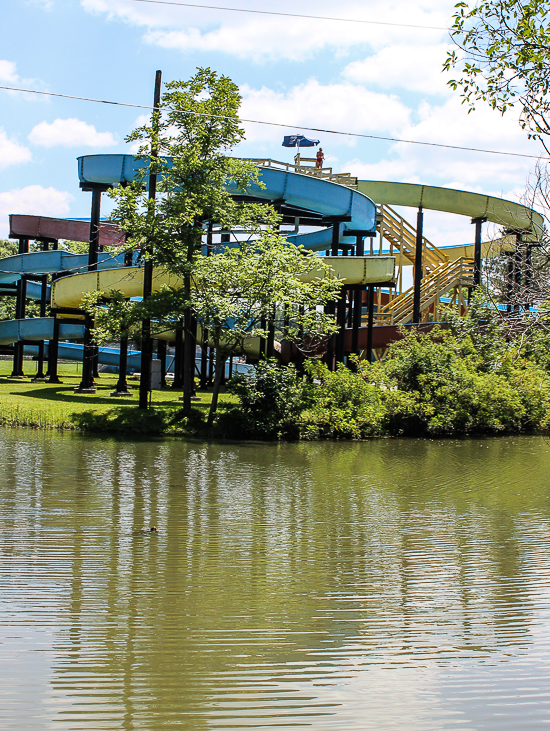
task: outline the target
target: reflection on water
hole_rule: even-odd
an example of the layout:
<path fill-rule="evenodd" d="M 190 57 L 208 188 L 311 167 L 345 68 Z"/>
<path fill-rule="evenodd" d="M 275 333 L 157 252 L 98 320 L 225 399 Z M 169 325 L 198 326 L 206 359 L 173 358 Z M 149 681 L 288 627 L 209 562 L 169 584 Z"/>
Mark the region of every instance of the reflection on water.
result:
<path fill-rule="evenodd" d="M 127 442 L 67 435 L 3 430 L 0 434 L 1 475 L 0 480 L 0 729 L 252 729 L 256 728 L 373 729 L 536 729 L 550 719 L 550 447 L 539 437 L 452 442 L 384 440 L 358 444 L 238 445 L 185 444 L 177 441 Z M 139 530 L 154 524 L 159 534 L 142 535 Z"/>

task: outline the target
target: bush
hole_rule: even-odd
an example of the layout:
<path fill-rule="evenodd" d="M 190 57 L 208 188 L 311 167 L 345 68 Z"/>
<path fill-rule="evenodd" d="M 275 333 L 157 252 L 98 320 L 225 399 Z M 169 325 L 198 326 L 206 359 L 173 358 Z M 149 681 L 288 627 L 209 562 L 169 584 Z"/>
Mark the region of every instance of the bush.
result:
<path fill-rule="evenodd" d="M 297 372 L 294 366 L 279 367 L 275 360 L 260 361 L 252 373 L 236 374 L 228 384 L 227 390 L 237 396 L 240 402 L 241 423 L 240 427 L 245 435 L 260 439 L 289 438 L 297 438 L 299 434 L 298 417 L 308 400 L 309 385 Z"/>
<path fill-rule="evenodd" d="M 319 382 L 314 388 L 309 408 L 303 411 L 300 417 L 300 431 L 305 438 L 362 438 L 384 433 L 384 407 L 382 391 L 376 383 L 368 382 L 364 371 L 354 372 L 340 363 L 336 371 L 332 372 L 321 362 L 315 361 L 309 363 L 306 368 L 310 376 Z"/>
<path fill-rule="evenodd" d="M 390 346 L 387 358 L 383 363 L 358 362 L 353 370 L 341 365 L 333 373 L 319 360 L 306 364 L 307 378 L 299 377 L 294 367 L 278 367 L 274 361 L 260 363 L 252 374 L 236 376 L 228 388 L 239 397 L 240 407 L 226 415 L 240 435 L 264 439 L 283 438 L 362 438 L 387 435 L 404 436 L 440 436 L 499 433 L 546 429 L 550 428 L 550 375 L 536 360 L 521 353 L 520 346 L 494 334 L 473 334 L 466 327 L 456 333 L 436 328 L 429 333 L 409 332 L 404 339 Z"/>

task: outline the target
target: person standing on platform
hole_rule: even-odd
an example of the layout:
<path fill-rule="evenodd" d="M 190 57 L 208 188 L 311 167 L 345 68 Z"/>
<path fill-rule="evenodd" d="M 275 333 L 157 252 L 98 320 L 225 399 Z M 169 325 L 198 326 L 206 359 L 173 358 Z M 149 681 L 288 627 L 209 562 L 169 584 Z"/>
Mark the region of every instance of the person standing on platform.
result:
<path fill-rule="evenodd" d="M 322 148 L 319 148 L 318 152 L 316 154 L 316 167 L 320 170 L 323 166 L 324 158 L 324 154 Z"/>

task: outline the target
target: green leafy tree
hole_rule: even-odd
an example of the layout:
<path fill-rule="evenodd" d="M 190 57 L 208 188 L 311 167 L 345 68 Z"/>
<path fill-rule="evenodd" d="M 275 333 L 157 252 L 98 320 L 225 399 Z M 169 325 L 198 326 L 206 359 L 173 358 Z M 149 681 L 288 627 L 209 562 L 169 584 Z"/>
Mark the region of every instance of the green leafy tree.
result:
<path fill-rule="evenodd" d="M 216 223 L 227 229 L 245 224 L 259 208 L 250 209 L 234 201 L 226 188 L 228 181 L 244 192 L 251 183 L 258 181 L 258 169 L 248 162 L 228 157 L 227 153 L 245 137 L 238 116 L 241 99 L 237 86 L 228 78 L 208 69 L 200 69 L 189 81 L 173 81 L 168 83 L 158 111 L 153 112 L 151 124 L 136 129 L 126 140 L 140 143 L 138 156 L 142 162 L 141 175 L 134 183 L 113 191 L 116 207 L 112 216 L 128 234 L 127 246 L 141 251 L 142 259 L 182 277 L 183 285 L 180 295 L 186 334 L 185 361 L 184 411 L 189 412 L 191 404 L 194 351 L 193 333 L 194 323 L 191 307 L 191 278 L 196 256 L 200 253 L 202 240 L 207 222 Z M 151 200 L 145 188 L 151 174 L 157 176 L 157 200 Z"/>
<path fill-rule="evenodd" d="M 106 342 L 113 339 L 117 333 L 132 336 L 142 317 L 151 318 L 155 334 L 160 335 L 174 328 L 186 308 L 190 309 L 203 334 L 208 332 L 208 343 L 216 350 L 216 370 L 208 426 L 212 425 L 217 408 L 224 362 L 229 352 L 247 352 L 254 340 L 269 337 L 269 328 L 273 327 L 277 338 L 301 344 L 305 332 L 308 339 L 321 339 L 335 332 L 334 318 L 324 313 L 323 306 L 339 296 L 341 282 L 331 274 L 330 268 L 319 258 L 287 243 L 273 230 L 262 230 L 256 238 L 210 256 L 197 255 L 194 260 L 189 294 L 178 287 L 165 287 L 143 303 L 126 302 L 118 293 L 107 293 L 110 307 L 106 308 L 101 304 L 104 295 L 97 293 L 88 294 L 87 306 L 94 308 L 97 339 Z"/>
<path fill-rule="evenodd" d="M 550 133 L 550 100 L 548 96 L 550 80 L 550 3 L 546 0 L 484 0 L 474 5 L 459 1 L 456 5 L 450 34 L 459 49 L 450 51 L 444 66 L 447 70 L 458 68 L 461 76 L 448 82 L 452 88 L 461 90 L 464 102 L 473 110 L 477 101 L 483 101 L 502 113 L 513 107 L 519 109 L 521 126 L 528 131 L 530 137 L 539 138 L 548 153 L 550 148 L 546 138 Z"/>

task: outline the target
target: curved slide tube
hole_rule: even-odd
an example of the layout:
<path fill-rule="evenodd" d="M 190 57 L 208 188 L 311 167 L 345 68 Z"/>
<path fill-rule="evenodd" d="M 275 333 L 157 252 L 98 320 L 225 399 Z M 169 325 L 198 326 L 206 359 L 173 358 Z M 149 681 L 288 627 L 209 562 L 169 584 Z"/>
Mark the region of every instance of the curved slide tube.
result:
<path fill-rule="evenodd" d="M 265 188 L 254 184 L 243 193 L 232 183 L 227 184 L 227 189 L 231 194 L 281 203 L 303 210 L 305 214 L 313 212 L 328 217 L 351 218 L 349 222 L 344 223 L 340 239 L 343 242 L 355 241 L 345 236 L 345 230 L 358 230 L 376 232 L 376 207 L 372 200 L 363 193 L 332 182 L 301 174 L 270 168 L 260 168 L 260 178 Z M 106 184 L 114 186 L 134 181 L 144 166 L 144 162 L 131 155 L 88 155 L 77 158 L 80 182 L 86 184 Z M 329 228 L 321 231 L 286 237 L 291 243 L 304 245 L 305 248 L 316 251 L 326 250 L 331 247 L 332 232 Z"/>
<path fill-rule="evenodd" d="M 43 251 L 18 254 L 0 260 L 0 284 L 17 282 L 23 274 L 51 274 L 59 272 L 65 272 L 86 271 L 88 267 L 88 254 L 75 254 L 57 249 L 56 251 Z M 114 255 L 107 253 L 98 253 L 98 269 L 112 269 L 124 266 L 124 254 Z"/>
<path fill-rule="evenodd" d="M 55 281 L 53 285 L 51 303 L 54 308 L 79 309 L 85 292 L 100 291 L 106 296 L 112 291 L 120 292 L 125 298 L 141 297 L 143 292 L 143 267 L 125 267 L 127 268 L 89 272 L 65 277 Z M 386 282 L 392 282 L 394 277 L 395 256 L 384 257 L 325 257 L 324 262 L 329 264 L 334 275 L 342 280 L 344 286 Z M 158 291 L 164 286 L 179 288 L 183 284 L 181 279 L 157 267 L 153 272 L 152 292 Z M 244 350 L 248 355 L 258 356 L 260 351 L 260 338 L 249 338 L 244 345 Z M 171 330 L 157 336 L 161 339 L 171 341 L 175 340 L 175 333 Z M 307 276 L 307 281 L 313 281 L 317 277 L 323 276 L 320 268 L 317 272 L 313 271 Z M 202 334 L 199 327 L 198 342 L 202 342 Z"/>
<path fill-rule="evenodd" d="M 93 291 L 100 291 L 107 296 L 110 291 L 118 291 L 126 298 L 141 297 L 143 292 L 143 267 L 127 267 L 118 269 L 88 272 L 60 278 L 53 283 L 51 305 L 55 308 L 79 309 L 84 294 Z M 329 265 L 334 276 L 342 279 L 343 286 L 362 285 L 393 282 L 395 256 L 369 256 L 367 257 L 324 257 L 323 261 Z M 153 292 L 158 291 L 164 286 L 178 288 L 182 286 L 182 279 L 157 267 L 153 272 Z M 310 273 L 304 281 L 313 281 L 322 275 L 322 269 Z"/>
<path fill-rule="evenodd" d="M 54 317 L 46 317 L 44 318 L 32 318 L 21 320 L 9 320 L 0 322 L 0 345 L 4 345 L 24 341 L 41 341 L 54 339 Z M 84 338 L 84 326 L 79 324 L 60 324 L 59 333 L 60 338 L 66 340 L 78 340 Z"/>
<path fill-rule="evenodd" d="M 357 190 L 371 197 L 379 204 L 396 205 L 442 211 L 475 218 L 485 218 L 489 221 L 513 229 L 532 231 L 535 239 L 544 231 L 544 221 L 539 213 L 521 204 L 495 197 L 471 192 L 425 185 L 384 181 L 358 180 Z"/>

